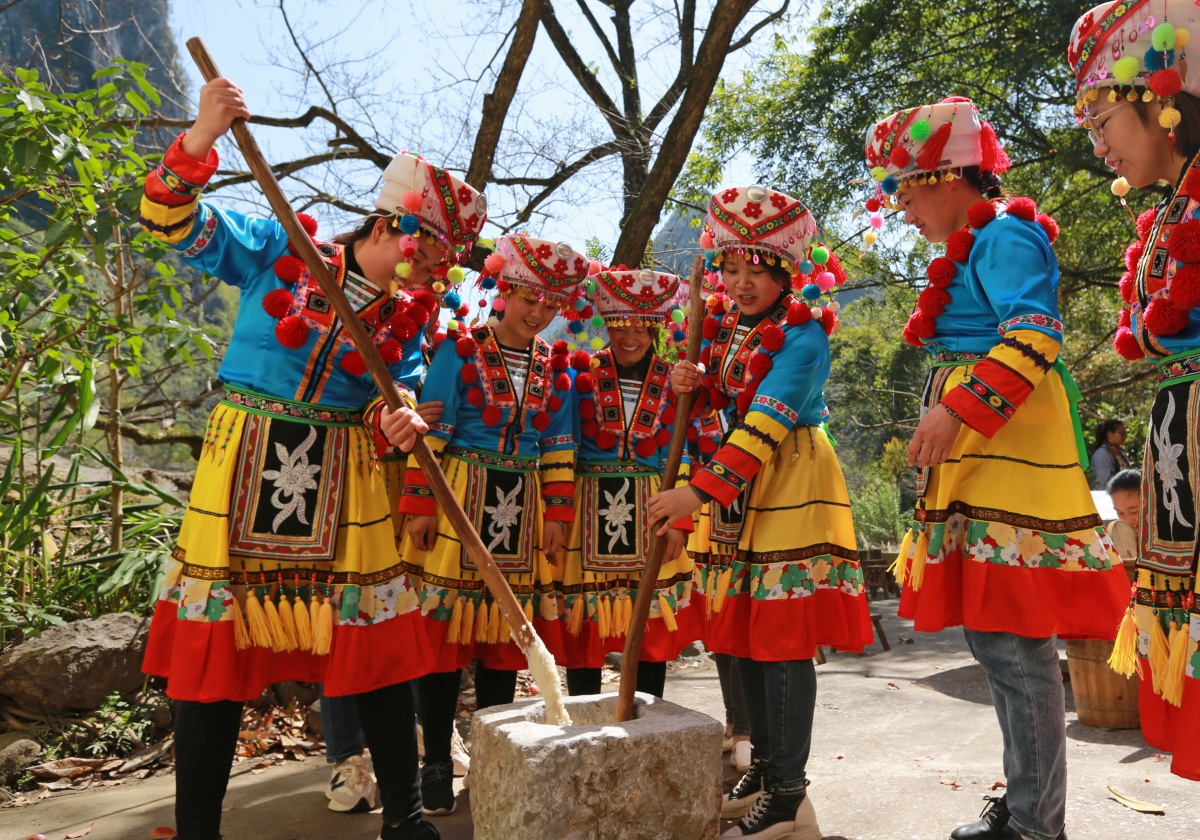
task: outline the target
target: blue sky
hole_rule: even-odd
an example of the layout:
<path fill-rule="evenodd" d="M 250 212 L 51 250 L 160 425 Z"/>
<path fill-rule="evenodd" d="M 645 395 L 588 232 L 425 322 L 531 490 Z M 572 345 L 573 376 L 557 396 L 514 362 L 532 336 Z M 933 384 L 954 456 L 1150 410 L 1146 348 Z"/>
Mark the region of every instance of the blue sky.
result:
<path fill-rule="evenodd" d="M 330 78 L 363 97 L 361 103 L 345 103 L 343 113 L 357 129 L 376 137 L 382 146 L 421 152 L 452 169 L 468 163 L 481 97 L 491 86 L 463 81 L 479 76 L 500 45 L 502 34 L 514 21 L 519 2 L 440 0 L 436 4 L 375 0 L 286 0 L 285 7 L 297 36 L 313 44 L 314 63 L 338 62 Z M 171 22 L 195 92 L 202 83 L 182 43 L 195 34 L 203 38 L 222 73 L 242 86 L 254 112 L 291 117 L 324 100 L 321 88 L 310 78 L 306 84 L 294 68 L 299 64 L 276 0 L 175 0 Z M 523 136 L 534 135 L 524 149 L 501 162 L 517 168 L 545 153 L 551 160 L 610 137 L 595 110 L 559 61 L 544 32 L 540 32 L 521 84 L 530 97 L 510 113 L 505 130 Z M 620 172 L 612 162 L 600 165 L 525 227 L 530 233 L 571 242 L 579 247 L 592 235 L 611 246 L 618 236 Z M 640 80 L 646 110 L 668 81 L 677 57 L 676 47 L 654 48 L 657 21 L 648 19 L 639 22 Z M 279 161 L 322 150 L 323 134 L 256 127 L 256 136 L 270 160 Z M 370 165 L 352 166 L 320 186 L 339 195 L 358 193 L 360 205 L 375 191 L 379 171 Z M 561 3 L 560 14 L 586 60 L 595 63 L 610 92 L 615 90 L 603 53 L 584 51 L 596 41 L 571 4 Z M 512 208 L 517 200 L 510 190 L 494 186 L 487 191 L 493 208 Z M 726 174 L 729 183 L 752 181 L 751 161 L 739 159 Z M 753 63 L 755 54 L 743 51 L 725 64 L 728 79 Z M 348 226 L 353 216 L 323 218 L 323 233 Z M 225 159 L 240 166 L 240 156 L 228 145 L 220 148 Z M 436 20 L 428 16 L 432 7 L 441 13 Z"/>

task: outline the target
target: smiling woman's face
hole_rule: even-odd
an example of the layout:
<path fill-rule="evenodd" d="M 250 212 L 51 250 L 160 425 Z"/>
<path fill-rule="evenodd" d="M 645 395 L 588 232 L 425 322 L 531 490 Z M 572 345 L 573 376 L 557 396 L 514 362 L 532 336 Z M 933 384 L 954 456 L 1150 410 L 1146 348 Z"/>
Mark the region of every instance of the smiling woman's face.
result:
<path fill-rule="evenodd" d="M 550 323 L 558 312 L 557 306 L 540 301 L 533 294 L 522 289 L 514 289 L 505 300 L 504 316 L 496 328 L 497 336 L 501 343 L 514 347 L 524 347 Z"/>
<path fill-rule="evenodd" d="M 1178 173 L 1178 167 L 1174 164 L 1168 131 L 1158 125 L 1158 116 L 1163 106 L 1156 102 L 1145 105 L 1131 103 L 1119 96 L 1116 103 L 1107 101 L 1107 95 L 1101 95 L 1098 101 L 1089 106 L 1089 133 L 1094 147 L 1093 154 L 1104 161 L 1117 175 L 1123 177 L 1134 187 L 1146 187 L 1160 180 L 1174 180 Z M 1145 111 L 1145 121 L 1140 115 L 1139 106 Z"/>
<path fill-rule="evenodd" d="M 649 329 L 645 326 L 631 326 L 629 327 L 609 327 L 608 332 L 615 360 L 621 366 L 628 367 L 636 364 L 642 360 L 650 349 L 652 342 L 652 337 Z"/>
<path fill-rule="evenodd" d="M 748 315 L 757 315 L 766 312 L 780 299 L 784 285 L 773 277 L 764 263 L 754 263 L 728 251 L 724 257 L 721 268 L 722 280 L 726 286 L 727 292 L 738 306 L 739 310 Z"/>

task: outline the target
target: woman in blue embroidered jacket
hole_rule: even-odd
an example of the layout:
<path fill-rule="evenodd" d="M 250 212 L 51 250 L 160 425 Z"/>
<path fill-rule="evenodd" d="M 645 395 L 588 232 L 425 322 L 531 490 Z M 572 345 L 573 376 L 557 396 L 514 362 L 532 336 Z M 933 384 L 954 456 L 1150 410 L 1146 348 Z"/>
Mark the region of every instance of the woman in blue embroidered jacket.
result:
<path fill-rule="evenodd" d="M 693 545 L 698 583 L 706 589 L 709 615 L 704 637 L 708 649 L 737 656 L 750 720 L 753 757 L 750 769 L 727 798 L 726 816 L 744 813 L 752 798 L 754 807 L 724 837 L 791 835 L 799 840 L 821 837 L 807 789 L 806 770 L 817 687 L 812 659 L 818 645 L 858 652 L 872 638 L 847 491 L 838 462 L 823 426 L 826 413 L 822 390 L 831 366 L 827 336 L 836 327 L 836 305 L 811 305 L 844 278 L 837 260 L 823 245 L 809 247 L 817 228 L 809 211 L 793 198 L 758 185 L 720 190 L 711 200 L 702 242 L 723 276 L 704 324 L 703 380 L 689 362 L 679 362 L 671 373 L 677 393 L 701 386 L 698 402 L 703 466 L 692 471 L 690 485 L 661 492 L 650 499 L 649 517 L 674 522 L 701 510 Z M 802 300 L 791 294 L 793 281 L 801 285 Z"/>
<path fill-rule="evenodd" d="M 1063 689 L 1055 638 L 1112 638 L 1128 583 L 1119 563 L 1114 569 L 1081 465 L 1087 454 L 1067 395 L 1074 384 L 1059 356 L 1063 336 L 1057 305 L 1058 266 L 1051 244 L 1058 226 L 1027 198 L 1003 199 L 999 176 L 1010 164 L 994 133 L 967 98 L 951 97 L 942 102 L 904 109 L 879 122 L 868 132 L 866 158 L 881 186 L 875 202 L 891 193 L 910 224 L 930 243 L 946 242 L 946 254 L 930 262 L 928 282 L 904 331 L 905 340 L 937 356 L 925 389 L 921 418 L 909 447 L 909 464 L 920 468 L 918 506 L 912 528 L 901 545 L 897 568 L 904 586 L 899 614 L 914 621 L 916 630 L 936 632 L 959 623 L 989 679 L 1004 740 L 1005 792 L 978 822 L 953 830 L 952 838 L 1030 837 L 1056 838 L 1063 829 L 1066 790 Z"/>
<path fill-rule="evenodd" d="M 189 264 L 241 289 L 242 303 L 219 374 L 226 393 L 211 415 L 191 498 L 153 619 L 143 668 L 168 680 L 167 693 L 182 703 L 176 722 L 176 819 L 180 840 L 217 840 L 221 808 L 244 702 L 258 697 L 266 685 L 283 680 L 324 681 L 328 694 L 360 694 L 362 722 L 376 753 L 386 839 L 434 836 L 421 820 L 411 681 L 433 667 L 413 582 L 402 568 L 393 542 L 387 499 L 375 457 L 389 437 L 406 448 L 425 425 L 411 408 L 388 413 L 321 291 L 300 260 L 290 254 L 286 234 L 277 222 L 217 209 L 198 197 L 218 165 L 214 143 L 236 118 L 250 117 L 238 88 L 223 78 L 203 86 L 197 122 L 173 144 L 148 178 L 139 221 L 152 234 L 171 244 Z M 437 310 L 432 294 L 393 291 L 403 277 L 420 283 L 437 264 L 463 257 L 485 219 L 479 193 L 417 157 L 399 154 L 386 170 L 376 212 L 356 232 L 317 246 L 363 320 L 401 389 L 410 393 L 422 371 L 419 331 Z"/>
<path fill-rule="evenodd" d="M 423 386 L 422 401 L 441 401 L 444 411 L 427 438 L 442 464 L 454 492 L 553 656 L 561 655 L 560 603 L 550 563 L 557 562 L 564 540 L 564 526 L 573 519 L 574 404 L 566 342 L 550 346 L 537 335 L 573 301 L 589 261 L 569 245 L 517 235 L 499 236 L 479 285 L 498 292 L 492 308 L 499 315 L 439 348 Z M 423 579 L 422 607 L 428 638 L 435 652 L 435 672 L 420 681 L 421 710 L 426 752 L 422 786 L 427 814 L 441 815 L 454 810 L 450 745 L 462 669 L 476 659 L 475 681 L 478 708 L 513 702 L 517 671 L 528 665 L 483 581 L 434 499 L 422 472 L 411 462 L 400 510 L 410 517 L 401 551 L 406 567 Z"/>
<path fill-rule="evenodd" d="M 675 328 L 679 277 L 651 270 L 606 269 L 594 274 L 589 283 L 595 311 L 607 326 L 611 344 L 589 360 L 587 351 L 577 351 L 571 365 L 583 370 L 574 378 L 579 404 L 574 423 L 578 454 L 575 472 L 576 519 L 569 535 L 561 589 L 565 597 L 567 631 L 561 663 L 567 668 L 567 686 L 572 695 L 601 693 L 601 671 L 606 653 L 623 649 L 636 589 L 645 565 L 651 534 L 645 503 L 659 487 L 675 416 L 674 395 L 669 386 L 670 365 L 654 351 L 661 330 Z M 692 597 L 693 563 L 684 548 L 693 520 L 684 517 L 669 533 L 638 665 L 638 690 L 662 697 L 667 665 L 700 633 Z M 687 462 L 681 465 L 681 479 L 686 482 Z"/>

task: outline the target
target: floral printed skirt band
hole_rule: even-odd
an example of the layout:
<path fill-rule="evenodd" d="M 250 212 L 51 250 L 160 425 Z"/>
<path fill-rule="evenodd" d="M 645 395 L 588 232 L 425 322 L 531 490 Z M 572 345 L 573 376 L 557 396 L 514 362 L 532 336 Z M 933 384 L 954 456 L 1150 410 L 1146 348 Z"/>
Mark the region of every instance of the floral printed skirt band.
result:
<path fill-rule="evenodd" d="M 917 630 L 935 632 L 959 624 L 984 632 L 1009 632 L 1028 637 L 1114 638 L 1129 591 L 1128 581 L 1096 513 L 1079 459 L 1069 401 L 1061 377 L 1047 374 L 1012 418 L 989 439 L 964 425 L 946 462 L 930 469 L 921 505 L 901 548 L 900 571 L 905 581 L 899 614 L 914 621 Z M 937 369 L 936 385 L 926 397 L 930 406 L 971 374 L 973 362 Z"/>

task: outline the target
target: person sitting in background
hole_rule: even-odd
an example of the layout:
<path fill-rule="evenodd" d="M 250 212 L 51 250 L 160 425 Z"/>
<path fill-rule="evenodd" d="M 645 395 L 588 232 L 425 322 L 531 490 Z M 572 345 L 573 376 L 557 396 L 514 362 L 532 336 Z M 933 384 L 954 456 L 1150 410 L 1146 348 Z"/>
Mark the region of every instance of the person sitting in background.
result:
<path fill-rule="evenodd" d="M 1127 469 L 1130 465 L 1130 459 L 1123 447 L 1127 434 L 1125 424 L 1118 420 L 1110 419 L 1102 422 L 1097 428 L 1095 440 L 1095 448 L 1091 456 L 1092 483 L 1091 489 L 1104 490 L 1112 478 L 1119 472 Z"/>
<path fill-rule="evenodd" d="M 1142 480 L 1141 471 L 1135 468 L 1121 470 L 1111 477 L 1107 484 L 1106 488 L 1117 514 L 1118 519 L 1129 524 L 1136 532 L 1138 528 L 1142 501 L 1141 484 Z"/>

